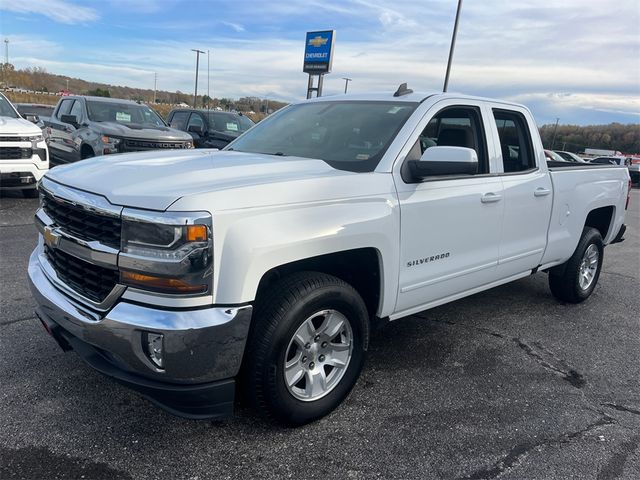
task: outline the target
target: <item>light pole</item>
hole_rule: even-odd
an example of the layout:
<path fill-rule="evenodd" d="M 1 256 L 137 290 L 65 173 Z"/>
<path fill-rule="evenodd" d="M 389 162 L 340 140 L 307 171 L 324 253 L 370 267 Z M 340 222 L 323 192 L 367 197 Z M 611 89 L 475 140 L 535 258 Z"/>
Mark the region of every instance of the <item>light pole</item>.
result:
<path fill-rule="evenodd" d="M 190 50 L 196 52 L 196 62 L 195 83 L 194 98 L 193 105 L 194 103 L 194 108 L 197 108 L 197 94 L 198 82 L 199 60 L 199 56 L 202 52 L 203 55 L 206 52 L 196 49 L 192 49 Z"/>
<path fill-rule="evenodd" d="M 443 88 L 443 92 L 447 92 L 448 85 L 450 72 L 455 45 L 457 33 L 459 18 L 461 10 L 462 4 L 462 0 L 458 0 L 458 3 L 455 20 L 450 49 L 445 79 Z"/>
<path fill-rule="evenodd" d="M 153 103 L 155 106 L 156 101 L 157 89 L 157 73 L 158 72 L 154 73 L 154 90 Z"/>
<path fill-rule="evenodd" d="M 210 52 L 208 48 L 207 53 L 207 110 L 209 110 L 210 106 L 211 99 L 210 94 Z"/>
<path fill-rule="evenodd" d="M 342 78 L 344 81 L 345 79 L 345 85 L 344 92 L 346 95 L 348 88 L 348 83 L 353 80 L 351 78 L 343 77 Z"/>
<path fill-rule="evenodd" d="M 557 116 L 555 126 L 554 128 L 552 141 L 551 150 L 553 150 L 555 145 L 556 134 L 559 120 L 559 116 L 558 118 Z"/>

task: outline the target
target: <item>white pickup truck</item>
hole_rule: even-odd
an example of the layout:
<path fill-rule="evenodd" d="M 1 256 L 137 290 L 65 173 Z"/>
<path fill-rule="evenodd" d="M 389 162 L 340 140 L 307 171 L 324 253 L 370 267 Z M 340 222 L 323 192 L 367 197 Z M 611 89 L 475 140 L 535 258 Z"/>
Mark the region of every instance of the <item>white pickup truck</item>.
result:
<path fill-rule="evenodd" d="M 20 190 L 25 197 L 37 197 L 38 193 L 36 189 L 37 183 L 49 169 L 49 154 L 41 129 L 30 121 L 23 118 L 5 96 L 0 92 L 0 190 Z"/>
<path fill-rule="evenodd" d="M 279 422 L 297 425 L 319 418 L 338 406 L 355 384 L 363 366 L 372 323 L 390 321 L 539 272 L 547 272 L 552 293 L 563 302 L 576 303 L 587 299 L 596 287 L 606 245 L 622 240 L 630 179 L 625 167 L 559 162 L 548 168 L 534 118 L 525 107 L 502 101 L 439 93 L 414 93 L 403 85 L 394 93 L 340 96 L 314 99 L 286 107 L 253 127 L 222 151 L 200 150 L 135 153 L 93 159 L 54 169 L 40 182 L 41 207 L 35 215 L 40 237 L 29 263 L 29 275 L 40 321 L 64 349 L 73 349 L 92 367 L 137 390 L 168 411 L 197 419 L 231 414 L 237 382 L 242 397 Z"/>

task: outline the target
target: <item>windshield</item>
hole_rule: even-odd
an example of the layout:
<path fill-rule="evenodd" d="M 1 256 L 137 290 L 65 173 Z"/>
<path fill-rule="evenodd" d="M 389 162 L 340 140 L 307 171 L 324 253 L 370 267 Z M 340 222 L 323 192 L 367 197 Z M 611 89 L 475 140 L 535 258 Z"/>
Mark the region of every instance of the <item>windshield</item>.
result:
<path fill-rule="evenodd" d="M 290 106 L 257 124 L 254 128 L 230 144 L 226 149 L 246 152 L 320 159 L 338 169 L 360 172 L 366 172 L 374 170 L 394 137 L 419 104 L 406 102 L 334 101 L 304 103 Z"/>
<path fill-rule="evenodd" d="M 0 116 L 2 116 L 14 118 L 18 118 L 18 115 L 9 102 L 4 96 L 0 95 Z"/>
<path fill-rule="evenodd" d="M 213 130 L 228 133 L 240 133 L 244 132 L 253 126 L 254 122 L 247 117 L 230 113 L 214 112 L 210 112 L 208 115 L 210 129 Z"/>
<path fill-rule="evenodd" d="M 165 126 L 163 121 L 152 109 L 145 105 L 139 104 L 117 103 L 111 102 L 87 101 L 87 106 L 88 116 L 91 121 L 98 122 L 114 122 L 126 125 L 136 124 L 141 125 Z"/>

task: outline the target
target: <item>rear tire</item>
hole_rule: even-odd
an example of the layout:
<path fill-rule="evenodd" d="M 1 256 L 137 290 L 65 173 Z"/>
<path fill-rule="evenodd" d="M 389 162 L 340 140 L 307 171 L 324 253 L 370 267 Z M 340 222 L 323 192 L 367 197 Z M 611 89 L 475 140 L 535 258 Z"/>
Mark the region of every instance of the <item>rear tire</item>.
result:
<path fill-rule="evenodd" d="M 565 264 L 550 271 L 549 276 L 549 285 L 552 293 L 557 299 L 569 303 L 579 303 L 587 299 L 592 293 L 598 281 L 602 266 L 604 249 L 602 238 L 598 230 L 590 227 L 585 227 L 578 245 L 573 255 Z"/>
<path fill-rule="evenodd" d="M 305 424 L 327 415 L 343 401 L 356 383 L 364 364 L 369 332 L 367 307 L 355 289 L 340 279 L 326 274 L 313 272 L 300 272 L 286 277 L 275 284 L 258 300 L 245 355 L 243 382 L 246 397 L 260 413 L 283 424 L 293 426 Z"/>

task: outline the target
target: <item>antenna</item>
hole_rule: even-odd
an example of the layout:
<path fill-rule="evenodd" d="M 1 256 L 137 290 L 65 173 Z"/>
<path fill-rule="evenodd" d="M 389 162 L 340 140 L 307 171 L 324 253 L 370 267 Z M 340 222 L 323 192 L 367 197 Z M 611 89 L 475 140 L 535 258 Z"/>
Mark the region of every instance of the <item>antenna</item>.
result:
<path fill-rule="evenodd" d="M 462 4 L 462 0 L 458 0 L 458 3 L 455 20 L 450 49 L 445 79 L 443 88 L 443 92 L 447 92 L 448 85 L 450 72 L 455 45 L 458 27 L 459 18 L 461 10 Z"/>
<path fill-rule="evenodd" d="M 412 93 L 413 93 L 413 90 L 407 88 L 407 83 L 402 83 L 393 95 L 394 97 L 398 97 Z"/>

